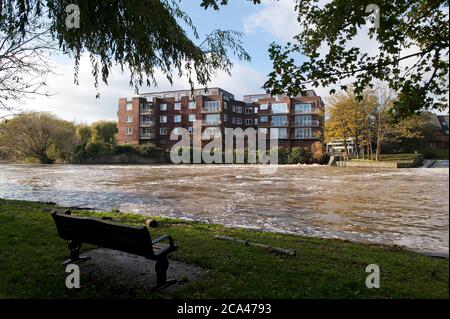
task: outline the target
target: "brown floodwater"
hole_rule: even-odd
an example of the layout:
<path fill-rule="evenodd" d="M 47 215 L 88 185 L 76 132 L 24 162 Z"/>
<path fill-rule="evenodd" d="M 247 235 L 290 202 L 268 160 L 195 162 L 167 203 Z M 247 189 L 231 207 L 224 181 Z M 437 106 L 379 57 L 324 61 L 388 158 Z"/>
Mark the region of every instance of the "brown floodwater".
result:
<path fill-rule="evenodd" d="M 400 245 L 414 250 L 448 253 L 449 231 L 449 168 L 435 169 L 385 169 L 351 168 L 316 166 L 280 166 L 275 174 L 261 174 L 259 166 L 243 165 L 158 165 L 146 166 L 132 165 L 114 166 L 102 165 L 90 166 L 68 165 L 18 165 L 0 164 L 0 197 L 14 199 L 55 202 L 59 205 L 89 207 L 100 210 L 118 209 L 141 214 L 157 215 L 215 222 L 220 224 L 312 236 L 326 237 Z"/>

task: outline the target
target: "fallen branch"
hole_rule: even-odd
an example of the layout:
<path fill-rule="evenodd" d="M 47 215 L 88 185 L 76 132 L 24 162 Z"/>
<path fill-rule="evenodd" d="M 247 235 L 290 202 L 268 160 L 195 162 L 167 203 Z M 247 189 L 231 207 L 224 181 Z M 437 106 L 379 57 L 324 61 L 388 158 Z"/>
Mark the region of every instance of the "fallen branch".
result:
<path fill-rule="evenodd" d="M 272 246 L 259 243 L 254 243 L 247 240 L 244 240 L 227 236 L 215 235 L 217 236 L 214 236 L 215 239 L 224 240 L 234 241 L 243 244 L 247 246 L 253 246 L 263 248 L 267 250 L 268 252 L 272 253 L 276 253 L 291 256 L 295 256 L 297 251 L 293 250 L 276 247 L 272 247 Z"/>

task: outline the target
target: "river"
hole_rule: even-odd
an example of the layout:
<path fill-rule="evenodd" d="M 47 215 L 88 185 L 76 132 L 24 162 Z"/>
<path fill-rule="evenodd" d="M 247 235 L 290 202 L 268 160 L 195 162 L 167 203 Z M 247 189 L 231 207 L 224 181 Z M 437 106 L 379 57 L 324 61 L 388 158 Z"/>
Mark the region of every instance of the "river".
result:
<path fill-rule="evenodd" d="M 422 168 L 410 169 L 352 168 L 317 166 L 280 166 L 275 174 L 262 174 L 258 166 L 244 165 L 128 165 L 118 166 L 100 165 L 90 166 L 68 165 L 20 165 L 0 164 L 0 198 L 55 202 L 59 205 L 89 207 L 100 210 L 120 209 L 121 211 L 215 222 L 220 224 L 312 236 L 347 239 L 357 241 L 400 245 L 415 250 L 448 254 L 449 228 L 449 168 L 429 169 Z"/>

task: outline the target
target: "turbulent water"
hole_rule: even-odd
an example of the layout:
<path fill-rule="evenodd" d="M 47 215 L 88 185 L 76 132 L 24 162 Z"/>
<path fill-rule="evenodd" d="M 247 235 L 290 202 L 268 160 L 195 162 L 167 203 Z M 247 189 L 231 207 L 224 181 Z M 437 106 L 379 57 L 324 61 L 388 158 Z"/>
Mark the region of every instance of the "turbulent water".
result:
<path fill-rule="evenodd" d="M 92 166 L 58 165 L 44 166 L 0 164 L 0 197 L 14 199 L 55 202 L 59 205 L 89 207 L 101 210 L 108 210 L 112 208 L 144 214 L 179 217 L 200 220 L 208 220 L 222 224 L 314 236 L 343 238 L 353 240 L 402 245 L 415 250 L 448 253 L 449 219 L 449 169 L 379 169 L 306 166 L 282 166 L 273 174 L 262 174 L 258 166 L 225 165 L 137 166 Z"/>

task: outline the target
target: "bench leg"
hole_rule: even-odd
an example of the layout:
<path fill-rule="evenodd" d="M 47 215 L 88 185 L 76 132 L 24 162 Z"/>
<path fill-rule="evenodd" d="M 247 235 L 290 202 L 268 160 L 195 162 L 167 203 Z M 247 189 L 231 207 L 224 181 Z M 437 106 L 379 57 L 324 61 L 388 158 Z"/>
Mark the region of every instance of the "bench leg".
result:
<path fill-rule="evenodd" d="M 166 256 L 164 258 L 156 260 L 155 269 L 157 276 L 157 284 L 158 286 L 163 285 L 166 283 L 167 279 L 167 271 L 169 264 Z"/>
<path fill-rule="evenodd" d="M 80 249 L 81 247 L 81 243 L 77 241 L 71 240 L 68 245 L 68 248 L 70 251 L 71 258 L 65 261 L 64 261 L 63 265 L 71 264 L 72 263 L 76 263 L 85 260 L 90 259 L 90 257 L 86 257 L 84 256 L 80 257 L 79 254 Z"/>
<path fill-rule="evenodd" d="M 169 264 L 167 257 L 166 256 L 162 258 L 157 260 L 155 265 L 155 269 L 157 277 L 157 285 L 152 288 L 152 291 L 155 291 L 175 283 L 177 281 L 175 280 L 167 281 L 167 271 Z"/>

